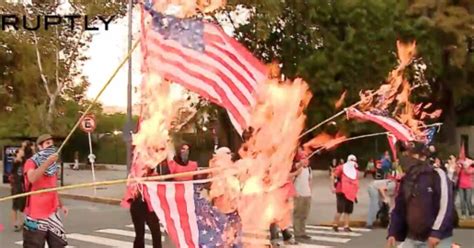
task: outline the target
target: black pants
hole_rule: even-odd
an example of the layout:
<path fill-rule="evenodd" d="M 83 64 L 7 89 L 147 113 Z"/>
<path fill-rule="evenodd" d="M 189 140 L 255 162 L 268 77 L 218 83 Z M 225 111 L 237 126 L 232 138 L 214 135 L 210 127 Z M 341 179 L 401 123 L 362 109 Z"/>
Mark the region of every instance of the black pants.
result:
<path fill-rule="evenodd" d="M 161 232 L 160 227 L 159 220 L 155 213 L 156 212 L 150 212 L 146 203 L 139 198 L 134 200 L 131 204 L 130 210 L 132 221 L 134 225 L 135 233 L 134 248 L 145 248 L 145 242 L 144 238 L 145 234 L 145 223 L 147 224 L 150 230 L 152 236 L 153 248 L 162 248 L 161 239 Z"/>
<path fill-rule="evenodd" d="M 24 229 L 23 232 L 23 248 L 42 248 L 44 247 L 46 242 L 47 242 L 49 248 L 61 248 L 66 247 L 67 243 L 65 241 L 58 237 L 48 232 L 36 230 L 28 230 Z"/>
<path fill-rule="evenodd" d="M 270 227 L 270 238 L 271 240 L 278 239 L 278 229 L 276 224 L 271 224 Z M 292 237 L 292 236 L 291 232 L 287 229 L 283 230 L 281 230 L 282 236 L 283 236 L 283 240 L 286 241 L 290 240 Z"/>

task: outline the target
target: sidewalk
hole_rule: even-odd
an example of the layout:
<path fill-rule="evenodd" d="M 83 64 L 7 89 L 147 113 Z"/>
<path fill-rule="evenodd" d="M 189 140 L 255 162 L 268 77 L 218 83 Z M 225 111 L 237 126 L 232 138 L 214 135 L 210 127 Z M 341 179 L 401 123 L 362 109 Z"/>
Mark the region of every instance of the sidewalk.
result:
<path fill-rule="evenodd" d="M 308 224 L 321 225 L 331 225 L 332 220 L 336 210 L 336 196 L 331 192 L 330 185 L 330 180 L 327 171 L 313 171 L 313 181 L 312 185 L 313 191 L 311 210 L 308 220 Z M 116 205 L 119 205 L 125 191 L 125 184 L 119 185 L 105 186 L 98 187 L 95 193 L 93 188 L 88 188 L 74 189 L 60 192 L 60 195 L 64 198 Z M 365 221 L 368 210 L 369 201 L 368 197 L 367 188 L 373 177 L 369 176 L 365 179 L 361 177 L 360 182 L 360 190 L 358 196 L 358 203 L 354 205 L 354 212 L 352 216 L 351 226 L 365 226 Z M 64 167 L 64 184 L 68 185 L 92 182 L 92 174 L 91 170 L 71 170 L 68 165 Z M 104 166 L 106 169 L 96 170 L 96 181 L 103 181 L 127 178 L 125 166 Z M 474 228 L 474 219 L 461 220 L 460 226 L 463 228 Z M 0 187 L 10 187 L 7 183 Z"/>

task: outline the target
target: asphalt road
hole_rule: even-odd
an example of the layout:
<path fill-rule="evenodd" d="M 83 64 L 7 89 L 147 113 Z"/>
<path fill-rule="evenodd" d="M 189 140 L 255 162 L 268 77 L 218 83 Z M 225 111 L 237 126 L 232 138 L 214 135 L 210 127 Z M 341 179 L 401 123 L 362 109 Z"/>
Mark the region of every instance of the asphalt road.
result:
<path fill-rule="evenodd" d="M 68 236 L 70 247 L 98 248 L 107 247 L 117 247 L 121 248 L 132 247 L 134 234 L 133 229 L 128 211 L 117 206 L 106 205 L 72 200 L 66 200 L 65 203 L 69 208 L 70 212 L 68 216 L 64 218 L 64 221 Z M 354 229 L 354 233 L 335 233 L 325 227 L 312 225 L 308 225 L 307 230 L 312 239 L 308 243 L 290 247 L 323 248 L 337 247 L 344 248 L 353 248 L 384 247 L 386 234 L 385 230 L 378 229 L 374 230 L 360 229 Z M 11 202 L 2 202 L 0 205 L 0 223 L 4 225 L 5 229 L 0 234 L 0 247 L 5 248 L 20 248 L 22 239 L 21 233 L 17 233 L 13 231 L 9 224 Z M 474 230 L 456 230 L 454 240 L 464 247 L 474 248 Z M 166 236 L 162 247 L 173 247 Z M 8 189 L 0 188 L 0 195 L 6 195 L 10 192 Z M 147 236 L 147 247 L 151 247 L 151 237 Z"/>

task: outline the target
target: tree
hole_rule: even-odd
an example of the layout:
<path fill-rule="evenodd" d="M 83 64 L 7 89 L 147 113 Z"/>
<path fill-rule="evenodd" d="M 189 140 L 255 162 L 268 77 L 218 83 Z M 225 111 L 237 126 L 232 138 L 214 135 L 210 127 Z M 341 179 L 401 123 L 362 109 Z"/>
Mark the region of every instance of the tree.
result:
<path fill-rule="evenodd" d="M 35 112 L 22 112 L 27 116 L 40 114 L 39 131 L 57 131 L 57 127 L 64 127 L 64 120 L 56 117 L 65 117 L 58 109 L 68 108 L 60 104 L 74 104 L 74 98 L 84 94 L 88 80 L 80 76 L 79 67 L 86 58 L 79 52 L 86 47 L 90 41 L 90 34 L 84 31 L 84 18 L 76 19 L 76 26 L 72 31 L 67 23 L 48 30 L 42 29 L 33 32 L 22 29 L 0 33 L 0 42 L 2 46 L 0 52 L 8 56 L 0 58 L 0 65 L 4 73 L 0 76 L 2 80 L 0 95 L 2 97 L 0 115 L 8 115 L 18 110 L 18 106 L 29 106 L 24 108 Z M 30 27 L 36 23 L 35 16 L 43 16 L 47 14 L 67 14 L 72 13 L 91 17 L 99 14 L 103 16 L 110 15 L 120 16 L 125 15 L 127 0 L 109 2 L 105 0 L 93 1 L 56 1 L 52 2 L 38 0 L 29 5 L 4 3 L 0 5 L 2 12 L 28 16 Z M 75 96 L 68 98 L 67 92 L 71 89 L 75 90 Z M 75 101 L 75 103 L 83 106 L 84 102 Z"/>
<path fill-rule="evenodd" d="M 228 11 L 233 10 L 237 4 L 243 4 L 253 12 L 249 23 L 238 28 L 235 36 L 265 62 L 276 60 L 282 64 L 282 73 L 289 77 L 301 77 L 308 82 L 314 95 L 312 102 L 308 109 L 308 127 L 315 124 L 335 113 L 334 102 L 345 89 L 349 91 L 346 102 L 350 103 L 358 101 L 358 92 L 363 89 L 376 89 L 396 64 L 395 47 L 396 39 L 409 40 L 418 40 L 419 55 L 421 59 L 417 62 L 427 64 L 426 76 L 431 86 L 432 94 L 423 93 L 426 89 L 417 90 L 416 94 L 435 102 L 445 110 L 445 121 L 455 121 L 453 108 L 457 103 L 448 99 L 461 99 L 467 96 L 473 96 L 467 77 L 468 71 L 466 51 L 466 37 L 472 37 L 472 1 L 438 1 L 432 0 L 406 1 L 384 0 L 348 0 L 334 1 L 324 0 L 302 1 L 284 1 L 272 0 L 248 1 L 232 1 Z M 355 132 L 361 132 L 367 126 L 344 123 L 339 126 L 351 125 L 345 128 Z M 449 130 L 455 130 L 452 124 Z"/>

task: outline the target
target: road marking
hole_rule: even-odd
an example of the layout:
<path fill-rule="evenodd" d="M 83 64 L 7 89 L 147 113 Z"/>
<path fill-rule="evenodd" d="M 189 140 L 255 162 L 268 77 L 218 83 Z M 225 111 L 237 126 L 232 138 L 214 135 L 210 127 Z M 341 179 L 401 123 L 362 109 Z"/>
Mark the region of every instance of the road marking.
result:
<path fill-rule="evenodd" d="M 118 235 L 130 237 L 135 237 L 135 232 L 118 229 L 102 229 L 95 232 L 104 233 Z M 145 239 L 150 240 L 152 240 L 152 235 L 150 234 L 145 234 Z M 165 241 L 165 237 L 162 236 L 161 239 L 163 243 Z"/>
<path fill-rule="evenodd" d="M 15 244 L 19 245 L 23 245 L 23 241 L 19 241 L 15 242 Z M 66 248 L 75 248 L 75 246 L 68 246 L 70 245 L 66 246 Z M 48 244 L 46 242 L 45 244 L 45 248 L 49 248 Z"/>
<path fill-rule="evenodd" d="M 308 234 L 322 234 L 326 235 L 343 236 L 358 237 L 362 236 L 362 234 L 354 232 L 338 232 L 323 230 L 317 230 L 307 229 L 306 232 Z M 291 227 L 290 230 L 291 231 L 293 232 L 293 230 Z"/>
<path fill-rule="evenodd" d="M 335 248 L 332 246 L 326 246 L 313 244 L 309 244 L 299 243 L 298 247 L 301 248 Z"/>
<path fill-rule="evenodd" d="M 321 241 L 337 243 L 346 243 L 350 241 L 352 239 L 346 238 L 329 237 L 325 236 L 311 235 L 311 240 Z"/>
<path fill-rule="evenodd" d="M 86 242 L 98 244 L 111 247 L 120 248 L 126 248 L 133 247 L 133 243 L 129 242 L 121 241 L 97 236 L 80 234 L 78 233 L 75 233 L 67 235 L 68 239 L 72 239 L 81 241 Z M 153 248 L 151 247 L 153 246 L 149 245 L 144 246 L 147 248 Z"/>
<path fill-rule="evenodd" d="M 127 228 L 132 228 L 133 230 L 134 226 L 133 224 L 126 225 Z M 163 233 L 165 229 L 164 228 L 160 223 L 160 229 Z M 149 227 L 147 226 L 149 225 L 145 225 L 145 227 L 146 231 L 150 231 Z"/>
<path fill-rule="evenodd" d="M 313 229 L 328 230 L 332 230 L 333 227 L 327 226 L 320 226 L 310 225 L 306 225 L 306 228 L 309 229 Z M 371 229 L 363 228 L 352 228 L 352 227 L 350 228 L 354 231 L 361 232 L 368 232 L 372 231 Z M 340 230 L 343 227 L 339 227 Z"/>

